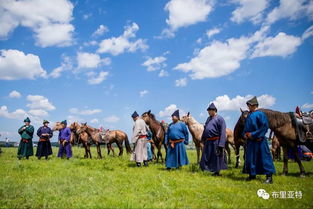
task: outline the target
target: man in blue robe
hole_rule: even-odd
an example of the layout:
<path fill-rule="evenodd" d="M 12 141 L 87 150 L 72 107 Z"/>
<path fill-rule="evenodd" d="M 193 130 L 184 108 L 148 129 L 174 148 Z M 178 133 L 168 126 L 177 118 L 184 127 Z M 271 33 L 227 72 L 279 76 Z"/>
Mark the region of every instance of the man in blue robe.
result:
<path fill-rule="evenodd" d="M 52 150 L 50 140 L 51 137 L 52 139 L 53 133 L 51 129 L 48 125 L 49 125 L 49 121 L 45 120 L 43 122 L 43 126 L 42 126 L 37 130 L 37 134 L 39 138 L 36 154 L 36 155 L 38 158 L 39 159 L 44 156 L 47 161 L 49 155 L 52 155 Z"/>
<path fill-rule="evenodd" d="M 227 163 L 226 156 L 224 150 L 225 145 L 226 141 L 226 125 L 225 120 L 221 116 L 217 114 L 217 109 L 212 102 L 207 109 L 209 116 L 204 126 L 204 130 L 202 136 L 202 141 L 204 145 L 203 151 L 200 163 L 200 168 L 204 171 L 209 171 L 214 173 L 212 174 L 216 176 L 220 175 L 220 170 L 227 169 Z"/>
<path fill-rule="evenodd" d="M 70 141 L 71 131 L 69 127 L 67 127 L 67 121 L 65 120 L 61 122 L 61 123 L 63 127 L 59 132 L 59 138 L 58 136 L 60 146 L 59 148 L 58 157 L 60 157 L 62 158 L 65 153 L 67 158 L 68 159 L 72 157 L 72 151 Z"/>
<path fill-rule="evenodd" d="M 255 179 L 257 174 L 266 174 L 266 179 L 264 183 L 269 184 L 273 183 L 272 174 L 275 174 L 275 169 L 268 145 L 266 134 L 269 128 L 269 124 L 266 116 L 263 112 L 258 110 L 258 102 L 256 97 L 254 97 L 250 100 L 246 102 L 249 109 L 249 114 L 246 119 L 245 124 L 243 135 L 245 139 L 247 139 L 246 157 L 243 172 L 249 174 L 248 181 Z"/>
<path fill-rule="evenodd" d="M 166 158 L 166 168 L 168 169 L 175 168 L 179 168 L 184 165 L 188 165 L 189 163 L 185 147 L 185 145 L 188 145 L 189 135 L 188 130 L 186 124 L 180 121 L 179 116 L 179 110 L 176 110 L 172 115 L 172 120 L 173 122 L 169 125 L 168 130 L 165 136 L 165 141 L 168 146 Z"/>

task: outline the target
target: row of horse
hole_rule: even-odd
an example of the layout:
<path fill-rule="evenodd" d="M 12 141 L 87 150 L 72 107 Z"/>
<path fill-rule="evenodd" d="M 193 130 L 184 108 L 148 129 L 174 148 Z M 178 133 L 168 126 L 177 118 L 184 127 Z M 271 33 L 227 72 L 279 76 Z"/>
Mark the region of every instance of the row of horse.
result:
<path fill-rule="evenodd" d="M 269 122 L 269 127 L 274 134 L 272 145 L 273 158 L 279 146 L 283 147 L 283 159 L 284 163 L 283 170 L 283 174 L 288 174 L 288 149 L 291 149 L 300 168 L 300 176 L 304 176 L 305 172 L 304 168 L 299 157 L 297 147 L 298 143 L 296 129 L 293 123 L 291 113 L 287 113 L 266 109 L 258 109 L 265 113 Z M 131 150 L 126 132 L 118 130 L 108 131 L 102 132 L 98 129 L 91 127 L 85 123 L 81 124 L 75 122 L 70 125 L 70 129 L 72 130 L 71 139 L 71 144 L 82 143 L 85 148 L 85 157 L 91 157 L 90 144 L 93 143 L 97 146 L 98 157 L 102 158 L 100 146 L 102 144 L 107 144 L 108 155 L 112 149 L 114 155 L 114 149 L 111 143 L 116 143 L 120 151 L 119 155 L 123 155 L 123 142 L 125 142 L 126 151 L 130 154 Z M 166 151 L 168 147 L 164 144 L 165 134 L 167 130 L 167 126 L 156 119 L 154 114 L 149 110 L 141 115 L 142 118 L 149 127 L 152 133 L 152 151 L 154 159 L 158 162 L 160 158 L 163 163 L 163 158 L 161 150 L 163 145 Z M 225 147 L 225 149 L 228 155 L 228 163 L 230 163 L 230 157 L 231 153 L 229 145 L 235 150 L 236 158 L 236 162 L 235 167 L 238 168 L 240 164 L 240 147 L 243 146 L 245 151 L 246 140 L 242 136 L 244 128 L 245 120 L 250 112 L 241 110 L 241 114 L 235 126 L 234 131 L 228 128 L 226 129 L 227 141 Z M 197 151 L 197 162 L 199 163 L 200 158 L 203 147 L 203 142 L 201 141 L 204 125 L 196 121 L 193 116 L 189 113 L 184 116 L 181 119 L 187 126 L 190 132 Z M 53 130 L 61 130 L 61 124 L 57 122 Z"/>

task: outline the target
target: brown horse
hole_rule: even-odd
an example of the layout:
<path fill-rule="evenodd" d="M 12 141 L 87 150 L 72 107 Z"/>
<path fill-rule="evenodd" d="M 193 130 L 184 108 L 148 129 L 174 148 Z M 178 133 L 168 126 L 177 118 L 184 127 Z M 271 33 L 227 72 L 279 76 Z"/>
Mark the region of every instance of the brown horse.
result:
<path fill-rule="evenodd" d="M 102 138 L 101 133 L 99 130 L 92 127 L 88 125 L 86 124 L 88 123 L 82 123 L 78 129 L 76 130 L 77 134 L 82 134 L 80 133 L 86 132 L 88 135 L 92 140 L 95 144 L 97 148 L 98 157 L 101 158 L 102 158 L 100 145 L 106 143 Z"/>
<path fill-rule="evenodd" d="M 78 130 L 80 129 L 80 126 L 78 122 L 75 122 L 71 124 L 69 128 L 71 129 L 73 137 L 71 137 L 71 144 L 77 144 L 82 143 L 85 149 L 85 158 L 92 158 L 90 148 L 90 144 L 89 137 L 88 133 L 83 131 L 78 134 Z"/>
<path fill-rule="evenodd" d="M 198 122 L 191 116 L 190 112 L 188 112 L 187 115 L 182 117 L 182 121 L 186 123 L 191 134 L 197 151 L 197 163 L 201 162 L 200 161 L 200 155 L 202 151 L 204 146 L 202 140 L 201 142 L 203 132 L 204 130 L 204 125 L 203 125 Z M 230 165 L 231 161 L 230 156 L 231 156 L 231 152 L 229 147 L 229 143 L 233 148 L 235 150 L 233 133 L 232 130 L 227 128 L 226 130 L 226 134 L 227 140 L 225 144 L 225 150 L 227 151 L 228 155 L 228 162 Z"/>
<path fill-rule="evenodd" d="M 112 145 L 115 142 L 119 149 L 119 156 L 123 155 L 123 143 L 125 140 L 125 145 L 127 153 L 130 154 L 132 151 L 129 142 L 127 134 L 125 132 L 118 130 L 106 130 L 103 136 L 103 138 L 107 143 L 108 151 L 108 155 L 109 155 L 111 150 L 113 154 L 114 157 L 114 149 Z"/>
<path fill-rule="evenodd" d="M 300 171 L 300 177 L 304 177 L 305 175 L 305 171 L 298 154 L 297 145 L 297 136 L 295 127 L 294 127 L 291 114 L 295 114 L 293 113 L 285 113 L 277 111 L 266 109 L 260 109 L 257 111 L 261 111 L 265 113 L 267 117 L 269 123 L 269 127 L 274 133 L 283 149 L 284 156 L 283 159 L 284 160 L 283 173 L 284 175 L 288 174 L 288 148 L 292 148 L 291 149 L 295 157 L 295 160 L 298 164 Z M 243 119 L 239 119 L 237 123 L 240 122 L 240 126 L 244 126 L 245 119 L 248 115 L 248 111 L 242 111 L 241 117 L 239 117 Z"/>
<path fill-rule="evenodd" d="M 238 168 L 241 162 L 240 159 L 240 148 L 242 145 L 244 149 L 244 153 L 243 157 L 245 160 L 246 145 L 246 141 L 243 137 L 242 134 L 244 130 L 244 127 L 245 119 L 248 115 L 249 112 L 248 111 L 244 111 L 241 109 L 240 108 L 241 114 L 234 128 L 234 139 L 235 147 L 236 161 L 235 168 Z"/>
<path fill-rule="evenodd" d="M 163 143 L 165 138 L 165 132 L 164 128 L 160 122 L 156 120 L 155 116 L 151 112 L 151 110 L 149 110 L 149 111 L 142 114 L 142 118 L 146 123 L 149 127 L 153 135 L 152 140 L 153 140 L 152 147 L 152 152 L 155 160 L 155 157 L 157 161 L 158 162 L 159 161 L 159 157 L 161 157 L 162 164 L 164 162 L 163 159 L 161 149 Z M 158 150 L 156 158 L 154 152 L 155 148 L 159 149 Z M 167 152 L 167 146 L 164 144 L 165 151 Z"/>

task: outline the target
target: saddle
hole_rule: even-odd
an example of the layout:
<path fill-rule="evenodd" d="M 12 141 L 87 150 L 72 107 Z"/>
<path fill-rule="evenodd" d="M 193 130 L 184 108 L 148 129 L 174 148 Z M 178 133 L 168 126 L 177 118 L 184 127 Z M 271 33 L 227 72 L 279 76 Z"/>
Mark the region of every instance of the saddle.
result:
<path fill-rule="evenodd" d="M 313 136 L 312 131 L 313 133 L 313 111 L 312 111 L 308 113 L 302 113 L 302 114 L 300 117 L 299 114 L 295 113 L 296 128 L 298 137 L 300 141 L 304 143 L 307 140 L 313 140 Z"/>

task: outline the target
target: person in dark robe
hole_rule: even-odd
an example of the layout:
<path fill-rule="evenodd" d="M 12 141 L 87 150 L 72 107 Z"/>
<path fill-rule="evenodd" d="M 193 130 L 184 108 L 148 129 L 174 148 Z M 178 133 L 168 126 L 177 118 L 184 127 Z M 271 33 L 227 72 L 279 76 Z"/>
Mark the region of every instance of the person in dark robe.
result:
<path fill-rule="evenodd" d="M 52 150 L 50 141 L 51 137 L 52 139 L 53 133 L 50 127 L 48 127 L 49 123 L 49 121 L 45 120 L 43 122 L 43 126 L 41 127 L 37 130 L 37 134 L 39 138 L 36 154 L 37 158 L 40 159 L 42 158 L 40 157 L 45 157 L 46 161 L 47 160 L 49 155 L 52 155 Z"/>
<path fill-rule="evenodd" d="M 67 158 L 68 159 L 72 157 L 72 152 L 71 145 L 70 141 L 71 131 L 69 127 L 67 127 L 67 121 L 65 120 L 61 122 L 61 123 L 63 127 L 59 132 L 59 138 L 58 136 L 60 146 L 59 147 L 58 157 L 60 157 L 62 158 L 65 154 Z"/>
<path fill-rule="evenodd" d="M 275 169 L 267 140 L 266 134 L 269 128 L 268 120 L 264 112 L 258 110 L 258 102 L 256 97 L 254 97 L 248 101 L 247 100 L 247 105 L 250 111 L 246 119 L 243 133 L 243 137 L 247 140 L 245 161 L 244 165 L 243 172 L 249 174 L 248 181 L 256 179 L 256 175 L 262 174 L 266 174 L 266 179 L 264 183 L 269 184 L 273 183 L 272 174 L 275 174 Z"/>
<path fill-rule="evenodd" d="M 214 173 L 212 174 L 216 176 L 220 175 L 220 170 L 227 169 L 227 161 L 224 149 L 226 141 L 226 125 L 225 121 L 222 116 L 217 114 L 217 109 L 212 102 L 207 109 L 209 116 L 204 126 L 204 130 L 202 136 L 202 141 L 204 145 L 203 151 L 200 163 L 200 168 L 204 171 L 209 171 Z"/>
<path fill-rule="evenodd" d="M 21 140 L 19 144 L 17 156 L 18 156 L 18 159 L 20 159 L 24 157 L 26 157 L 26 159 L 28 159 L 30 158 L 28 157 L 33 155 L 33 144 L 32 140 L 34 132 L 34 128 L 31 124 L 30 126 L 31 120 L 27 117 L 24 121 L 25 125 L 23 125 L 20 129 L 19 127 L 18 133 L 20 134 L 21 138 Z"/>
<path fill-rule="evenodd" d="M 180 121 L 179 114 L 179 110 L 176 110 L 172 115 L 172 120 L 173 122 L 168 126 L 168 130 L 165 136 L 165 142 L 168 146 L 166 158 L 166 167 L 169 171 L 172 168 L 179 168 L 182 166 L 187 165 L 190 163 L 189 162 L 186 150 L 185 145 L 188 145 L 189 141 L 189 135 L 188 130 L 186 124 Z"/>

